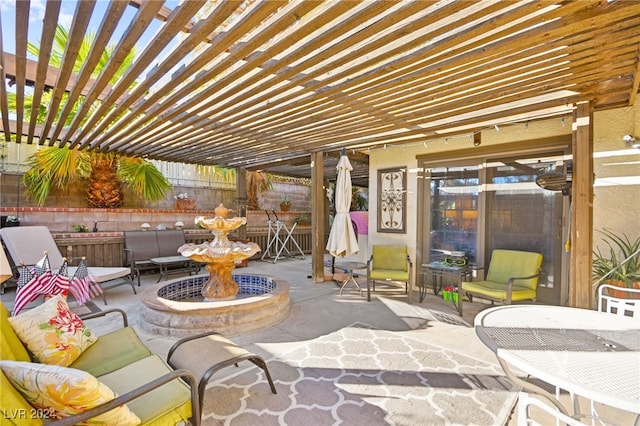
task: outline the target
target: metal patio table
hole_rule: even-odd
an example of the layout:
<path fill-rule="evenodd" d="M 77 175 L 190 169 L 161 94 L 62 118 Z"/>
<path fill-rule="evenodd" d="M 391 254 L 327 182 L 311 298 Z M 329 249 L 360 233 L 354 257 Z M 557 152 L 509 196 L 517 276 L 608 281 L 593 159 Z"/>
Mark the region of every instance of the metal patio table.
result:
<path fill-rule="evenodd" d="M 476 333 L 483 343 L 493 351 L 508 377 L 526 390 L 544 396 L 565 414 L 577 416 L 580 410 L 579 406 L 567 408 L 549 392 L 520 378 L 513 372 L 512 367 L 561 389 L 603 404 L 640 415 L 640 321 L 631 317 L 623 317 L 591 310 L 566 307 L 538 305 L 509 305 L 490 308 L 479 313 L 474 320 Z"/>

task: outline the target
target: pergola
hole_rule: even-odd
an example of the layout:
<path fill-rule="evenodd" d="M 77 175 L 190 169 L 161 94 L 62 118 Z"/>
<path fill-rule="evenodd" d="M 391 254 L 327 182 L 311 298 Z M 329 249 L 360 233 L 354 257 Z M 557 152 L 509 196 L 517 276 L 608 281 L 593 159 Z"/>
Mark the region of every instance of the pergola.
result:
<path fill-rule="evenodd" d="M 314 177 L 316 199 L 325 173 L 336 174 L 332 166 L 343 146 L 366 164 L 366 150 L 388 144 L 420 143 L 449 135 L 476 133 L 489 126 L 573 114 L 582 120 L 594 111 L 634 104 L 640 83 L 640 2 L 616 0 L 430 1 L 262 1 L 190 0 L 180 3 L 149 0 L 99 2 L 88 0 L 75 2 L 67 45 L 59 68 L 49 65 L 54 37 L 64 1 L 48 0 L 41 17 L 32 9 L 28 0 L 15 3 L 15 51 L 6 51 L 6 34 L 2 35 L 0 102 L 2 131 L 7 139 L 20 143 L 109 151 L 155 159 L 294 174 Z M 590 176 L 591 137 L 578 131 L 573 135 L 577 178 Z M 80 69 L 72 68 L 89 31 L 96 33 Z M 111 78 L 133 48 L 136 52 L 133 63 L 116 82 Z M 588 206 L 591 188 L 574 188 L 574 202 Z M 101 72 L 94 73 L 105 47 L 112 42 L 116 47 Z M 27 56 L 27 42 L 39 44 L 39 57 Z M 16 114 L 9 112 L 8 92 L 16 93 Z M 46 118 L 38 122 L 36 113 L 46 100 Z M 577 255 L 590 260 L 590 247 L 576 250 Z M 34 21 L 42 19 L 41 32 L 29 31 Z M 575 228 L 588 229 L 577 217 Z M 33 100 L 32 108 L 26 109 L 25 97 Z"/>

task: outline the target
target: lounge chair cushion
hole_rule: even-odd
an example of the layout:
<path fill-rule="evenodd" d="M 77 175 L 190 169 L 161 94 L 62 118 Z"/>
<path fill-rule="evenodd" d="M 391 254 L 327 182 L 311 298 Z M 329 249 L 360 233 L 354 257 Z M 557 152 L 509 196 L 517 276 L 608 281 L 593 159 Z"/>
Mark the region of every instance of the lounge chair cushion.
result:
<path fill-rule="evenodd" d="M 2 418 L 2 424 L 24 424 L 28 423 L 31 425 L 38 426 L 42 424 L 42 419 L 37 417 L 33 418 L 28 415 L 33 408 L 24 398 L 12 385 L 4 373 L 0 369 L 0 406 L 4 410 L 9 409 L 16 413 L 24 413 L 28 418 L 19 419 L 17 414 L 13 417 L 5 414 Z M 0 351 L 1 359 L 19 361 L 30 361 L 30 356 L 8 321 L 9 313 L 4 304 L 0 302 Z"/>
<path fill-rule="evenodd" d="M 98 339 L 75 313 L 71 311 L 63 295 L 56 295 L 37 307 L 7 319 L 27 349 L 31 351 L 39 362 L 63 366 L 68 366 L 80 356 L 82 352 L 93 344 Z"/>
<path fill-rule="evenodd" d="M 12 384 L 0 368 L 0 407 L 2 407 L 2 425 L 23 425 L 38 426 L 43 424 L 42 416 L 37 416 L 33 408 L 17 390 Z"/>
<path fill-rule="evenodd" d="M 8 321 L 9 313 L 7 309 L 3 303 L 0 303 L 0 351 L 1 359 L 20 361 L 31 361 L 30 356 L 12 327 Z"/>
<path fill-rule="evenodd" d="M 44 416 L 49 412 L 59 418 L 79 413 L 108 401 L 116 397 L 116 393 L 106 385 L 88 373 L 76 369 L 58 366 L 26 362 L 0 360 L 0 367 L 9 380 L 13 385 L 32 406 L 43 410 Z M 130 425 L 138 425 L 141 421 L 125 404 L 108 412 L 95 417 L 85 424 Z"/>
<path fill-rule="evenodd" d="M 139 417 L 144 425 L 169 425 L 174 426 L 181 422 L 186 423 L 191 415 L 191 396 L 189 387 L 181 381 L 174 380 L 128 403 L 128 407 Z M 136 388 L 141 383 L 146 383 L 173 371 L 158 355 L 152 355 L 113 372 L 100 376 L 100 380 L 120 395 Z"/>
<path fill-rule="evenodd" d="M 95 282 L 103 283 L 120 278 L 127 277 L 130 273 L 130 268 L 124 267 L 97 267 L 91 266 L 87 268 L 89 274 Z M 68 267 L 68 274 L 71 278 L 75 274 L 77 267 Z"/>
<path fill-rule="evenodd" d="M 98 340 L 90 347 L 83 352 L 70 366 L 88 372 L 97 377 L 101 376 L 121 368 L 138 360 L 152 355 L 149 350 L 141 341 L 135 332 L 131 327 L 124 327 L 106 334 L 99 336 Z"/>

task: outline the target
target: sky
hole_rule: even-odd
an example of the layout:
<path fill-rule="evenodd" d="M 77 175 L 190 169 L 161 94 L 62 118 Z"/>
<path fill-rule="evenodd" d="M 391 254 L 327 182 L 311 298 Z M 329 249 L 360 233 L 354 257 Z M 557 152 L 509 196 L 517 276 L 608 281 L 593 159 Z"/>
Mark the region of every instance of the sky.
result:
<path fill-rule="evenodd" d="M 0 0 L 0 9 L 2 24 L 2 34 L 3 48 L 5 52 L 15 53 L 15 10 L 17 1 L 26 1 L 24 0 Z M 29 42 L 39 43 L 46 3 L 46 0 L 31 0 L 30 5 L 29 24 Z M 63 0 L 61 4 L 61 8 L 59 16 L 59 23 L 68 28 L 71 26 L 77 1 L 75 0 Z M 109 4 L 109 0 L 97 0 L 92 16 L 89 28 L 95 32 L 97 32 L 105 11 Z M 120 34 L 126 29 L 128 19 L 132 19 L 138 9 L 129 6 L 111 41 L 113 42 L 118 39 Z M 161 24 L 160 20 L 154 22 L 139 41 L 137 51 L 142 51 L 141 47 L 158 29 Z M 173 8 L 180 2 L 178 0 L 169 0 L 164 2 L 166 7 Z"/>
<path fill-rule="evenodd" d="M 15 6 L 17 1 L 25 1 L 23 0 L 0 0 L 0 11 L 2 18 L 3 47 L 5 51 L 15 53 Z M 31 0 L 30 6 L 29 25 L 29 40 L 38 39 L 41 31 L 45 8 L 46 0 Z M 73 18 L 73 14 L 75 7 L 75 1 L 63 1 L 59 17 L 59 22 L 65 26 L 70 27 Z M 97 3 L 106 3 L 106 0 L 102 0 Z M 105 4 L 101 5 L 104 9 Z"/>

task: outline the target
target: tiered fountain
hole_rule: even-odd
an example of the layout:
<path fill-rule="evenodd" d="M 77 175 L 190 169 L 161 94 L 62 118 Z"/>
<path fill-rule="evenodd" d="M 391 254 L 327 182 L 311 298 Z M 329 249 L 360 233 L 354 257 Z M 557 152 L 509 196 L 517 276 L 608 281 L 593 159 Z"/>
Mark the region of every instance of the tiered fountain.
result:
<path fill-rule="evenodd" d="M 245 217 L 236 217 L 227 220 L 228 209 L 221 204 L 214 210 L 215 218 L 207 219 L 201 216 L 195 219 L 196 225 L 211 230 L 215 237 L 213 241 L 198 245 L 192 244 L 186 244 L 178 248 L 178 252 L 184 256 L 198 262 L 206 263 L 205 267 L 210 274 L 209 281 L 202 287 L 202 295 L 206 301 L 234 299 L 238 293 L 239 286 L 232 276 L 231 272 L 235 267 L 235 262 L 247 259 L 260 251 L 260 247 L 255 243 L 232 242 L 228 240 L 228 233 L 247 223 Z"/>
<path fill-rule="evenodd" d="M 277 324 L 288 316 L 290 307 L 289 292 L 289 284 L 283 280 L 265 276 L 232 274 L 236 263 L 249 258 L 260 251 L 260 247 L 252 242 L 246 243 L 228 240 L 228 234 L 246 223 L 246 218 L 242 217 L 226 218 L 229 210 L 221 204 L 215 209 L 215 218 L 198 217 L 195 221 L 196 225 L 211 230 L 214 235 L 214 240 L 200 244 L 185 244 L 178 249 L 179 253 L 195 261 L 204 263 L 209 275 L 202 275 L 170 281 L 143 293 L 141 297 L 144 307 L 141 317 L 146 321 L 140 325 L 151 332 L 178 337 L 183 337 L 209 331 L 214 331 L 229 335 L 238 334 L 261 329 Z"/>

